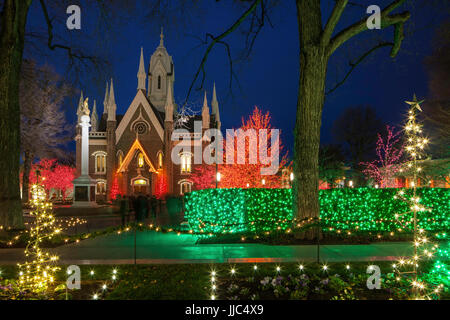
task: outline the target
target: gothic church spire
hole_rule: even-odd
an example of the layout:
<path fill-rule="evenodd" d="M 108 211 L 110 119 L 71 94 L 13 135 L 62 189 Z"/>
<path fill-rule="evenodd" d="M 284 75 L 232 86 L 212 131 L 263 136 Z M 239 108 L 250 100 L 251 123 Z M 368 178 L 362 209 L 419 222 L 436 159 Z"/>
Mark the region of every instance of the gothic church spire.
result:
<path fill-rule="evenodd" d="M 116 121 L 116 106 L 114 90 L 113 79 L 111 79 L 110 92 L 109 91 L 108 110 L 108 121 Z"/>
<path fill-rule="evenodd" d="M 146 78 L 145 65 L 144 60 L 143 49 L 141 46 L 141 52 L 140 59 L 139 68 L 137 76 L 138 80 L 138 90 L 145 90 L 146 84 Z"/>

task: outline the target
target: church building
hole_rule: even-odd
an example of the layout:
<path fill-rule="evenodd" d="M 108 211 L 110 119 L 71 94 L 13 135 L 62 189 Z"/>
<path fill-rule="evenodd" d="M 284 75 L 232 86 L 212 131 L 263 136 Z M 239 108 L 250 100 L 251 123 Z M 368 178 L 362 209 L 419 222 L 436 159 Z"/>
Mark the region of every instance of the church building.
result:
<path fill-rule="evenodd" d="M 104 108 L 102 116 L 98 115 L 95 100 L 91 112 L 91 126 L 89 132 L 89 176 L 96 181 L 95 195 L 96 201 L 107 201 L 117 193 L 129 195 L 142 194 L 160 196 L 164 194 L 181 195 L 193 189 L 193 183 L 190 178 L 193 168 L 193 153 L 186 152 L 179 154 L 179 165 L 173 163 L 171 156 L 173 147 L 179 143 L 189 143 L 192 150 L 196 144 L 201 144 L 204 149 L 203 131 L 212 128 L 221 128 L 218 102 L 214 85 L 211 103 L 211 112 L 205 95 L 201 115 L 190 115 L 181 128 L 189 132 L 190 137 L 183 136 L 172 141 L 172 134 L 177 124 L 177 106 L 174 101 L 174 87 L 175 75 L 174 64 L 164 45 L 164 36 L 161 32 L 159 45 L 151 56 L 147 70 L 145 65 L 143 49 L 141 51 L 137 77 L 137 92 L 124 114 L 118 114 L 113 80 L 107 84 L 103 104 Z M 77 176 L 81 175 L 81 155 L 82 145 L 80 119 L 83 114 L 83 93 L 81 93 L 77 114 L 78 118 L 76 141 L 76 158 Z M 202 132 L 194 132 L 194 121 L 202 121 Z"/>

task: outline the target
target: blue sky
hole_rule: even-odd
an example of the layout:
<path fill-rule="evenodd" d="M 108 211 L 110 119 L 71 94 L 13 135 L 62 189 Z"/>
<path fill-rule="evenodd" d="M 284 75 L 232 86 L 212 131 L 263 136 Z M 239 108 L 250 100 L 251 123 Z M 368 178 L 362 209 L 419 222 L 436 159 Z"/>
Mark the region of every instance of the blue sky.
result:
<path fill-rule="evenodd" d="M 224 47 L 218 46 L 213 50 L 208 61 L 205 86 L 210 100 L 214 80 L 216 84 L 223 128 L 239 127 L 242 117 L 250 114 L 255 105 L 271 113 L 274 127 L 282 129 L 282 139 L 292 154 L 299 72 L 299 44 L 295 1 L 283 1 L 271 14 L 273 28 L 266 24 L 257 39 L 250 58 L 234 65 L 240 86 L 234 81 L 232 98 L 228 85 L 230 76 L 228 62 Z M 175 97 L 178 102 L 183 101 L 206 46 L 199 47 L 198 37 L 203 38 L 207 32 L 217 35 L 227 28 L 242 11 L 230 2 L 203 1 L 198 8 L 186 13 L 173 24 L 170 19 L 164 23 L 157 19 L 144 21 L 142 16 L 122 21 L 108 30 L 104 41 L 96 36 L 84 39 L 87 46 L 99 50 L 99 42 L 109 58 L 111 68 L 104 70 L 101 75 L 93 74 L 84 75 L 82 88 L 91 101 L 96 99 L 101 113 L 104 94 L 103 80 L 114 77 L 117 107 L 117 113 L 124 113 L 135 95 L 140 48 L 144 48 L 146 65 L 159 43 L 160 26 L 164 24 L 165 45 L 175 64 Z M 414 92 L 421 98 L 426 98 L 428 93 L 426 71 L 422 61 L 431 51 L 431 44 L 437 24 L 445 18 L 445 14 L 435 9 L 427 9 L 417 6 L 411 10 L 411 20 L 406 28 L 407 34 L 399 54 L 394 60 L 389 57 L 389 48 L 379 50 L 355 70 L 347 82 L 334 93 L 326 97 L 322 127 L 322 143 L 334 142 L 330 129 L 334 120 L 347 106 L 370 105 L 376 108 L 378 115 L 385 121 L 392 124 L 399 124 L 406 107 L 403 101 L 411 98 Z M 356 58 L 362 46 L 373 37 L 382 37 L 387 40 L 392 40 L 392 29 L 381 31 L 368 31 L 365 35 L 356 37 L 330 61 L 329 84 L 343 75 L 348 65 L 349 57 Z M 27 26 L 28 31 L 42 30 L 45 26 L 39 4 L 35 1 L 30 11 L 30 19 Z M 47 57 L 40 57 L 40 62 L 54 65 L 62 74 L 68 61 L 62 52 L 50 52 Z M 366 15 L 365 8 L 352 7 L 337 28 L 342 28 Z M 82 27 L 84 33 L 93 35 L 95 27 L 89 12 L 82 11 Z M 244 37 L 237 33 L 227 39 L 232 49 L 233 57 L 237 57 Z M 66 106 L 68 120 L 74 122 L 75 106 L 79 97 L 75 95 Z M 200 108 L 204 92 L 195 91 L 189 101 Z M 328 14 L 333 1 L 323 1 L 324 17 Z M 61 38 L 72 35 L 61 26 L 56 26 Z M 413 36 L 407 33 L 413 29 Z M 387 1 L 379 1 L 381 6 Z M 335 74 L 336 67 L 340 73 Z"/>

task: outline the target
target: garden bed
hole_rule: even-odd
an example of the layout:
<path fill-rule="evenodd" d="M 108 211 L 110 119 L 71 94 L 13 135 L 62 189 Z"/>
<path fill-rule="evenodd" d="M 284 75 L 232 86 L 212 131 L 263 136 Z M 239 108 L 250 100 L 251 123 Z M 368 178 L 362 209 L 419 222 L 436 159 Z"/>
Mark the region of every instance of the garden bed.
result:
<path fill-rule="evenodd" d="M 64 287 L 65 267 L 58 272 L 56 284 L 46 293 L 36 296 L 28 294 L 14 295 L 14 299 L 31 299 L 35 298 L 46 299 L 93 299 L 95 293 L 99 299 L 125 299 L 150 300 L 167 299 L 198 300 L 218 299 L 229 300 L 304 299 L 312 300 L 359 299 L 366 300 L 409 299 L 409 287 L 403 282 L 394 281 L 390 262 L 370 262 L 380 267 L 382 283 L 379 290 L 371 290 L 366 287 L 368 262 L 355 262 L 348 266 L 343 263 L 328 263 L 324 271 L 324 265 L 291 263 L 277 264 L 269 263 L 256 265 L 247 263 L 235 265 L 225 264 L 210 265 L 204 264 L 157 265 L 81 266 L 81 290 L 68 290 L 67 297 Z M 7 283 L 16 277 L 18 272 L 17 266 L 0 267 L 0 298 L 8 299 Z M 449 292 L 441 294 L 441 299 L 450 299 Z M 113 269 L 117 270 L 115 282 L 111 278 Z M 106 283 L 106 289 L 101 288 Z M 55 288 L 59 288 L 55 293 Z"/>

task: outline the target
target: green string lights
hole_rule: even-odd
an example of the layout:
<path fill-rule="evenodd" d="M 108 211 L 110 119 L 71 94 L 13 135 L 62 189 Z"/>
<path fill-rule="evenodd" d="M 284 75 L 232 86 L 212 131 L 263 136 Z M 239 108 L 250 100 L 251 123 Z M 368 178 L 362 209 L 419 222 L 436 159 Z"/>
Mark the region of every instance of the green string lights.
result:
<path fill-rule="evenodd" d="M 281 230 L 289 231 L 293 224 L 291 189 L 234 189 L 207 189 L 190 192 L 185 197 L 185 215 L 194 233 L 199 234 L 253 233 Z M 411 231 L 413 227 L 413 214 L 406 214 L 397 220 L 394 214 L 408 211 L 408 204 L 393 199 L 399 189 L 348 188 L 338 189 L 320 190 L 319 195 L 321 224 L 324 232 L 351 233 L 359 231 L 375 232 L 398 232 Z M 421 198 L 421 205 L 433 208 L 432 212 L 423 212 L 418 222 L 418 227 L 426 230 L 435 232 L 450 229 L 450 194 L 448 189 L 434 188 L 419 188 L 416 192 Z M 403 228 L 399 227 L 398 221 L 402 222 Z M 405 189 L 405 194 L 411 191 Z"/>

